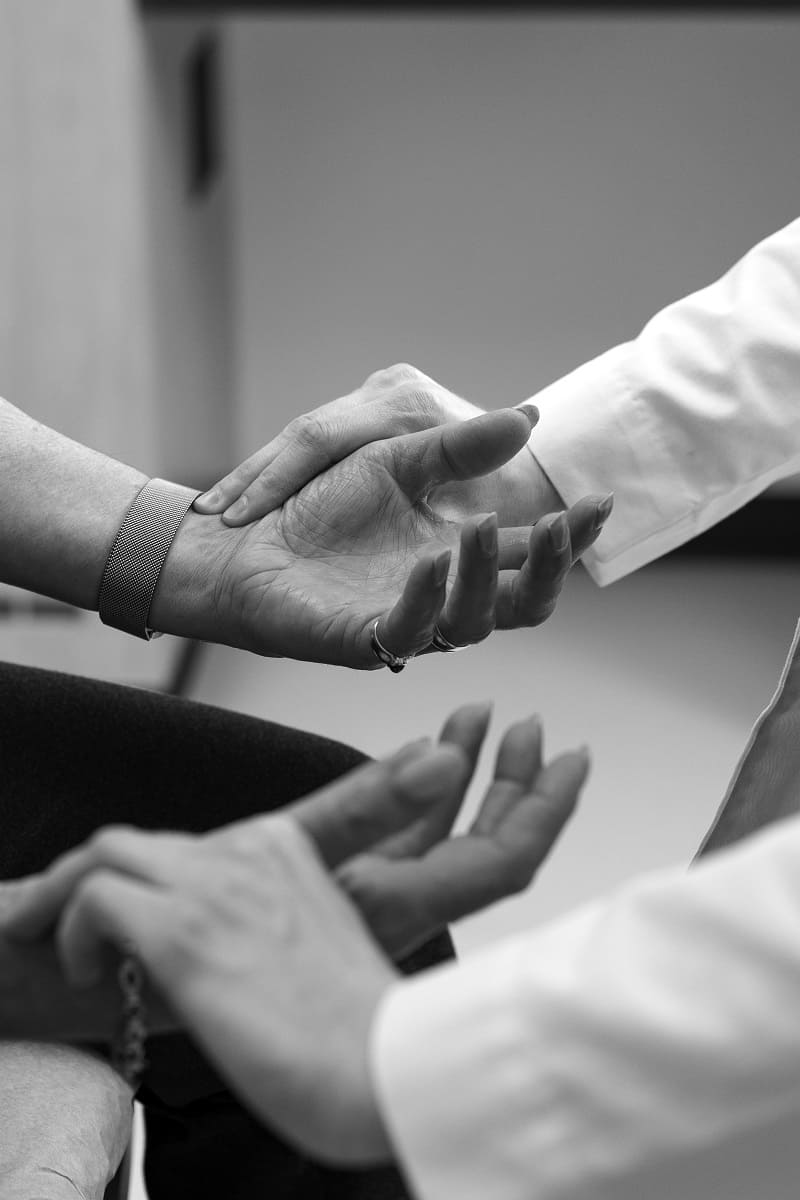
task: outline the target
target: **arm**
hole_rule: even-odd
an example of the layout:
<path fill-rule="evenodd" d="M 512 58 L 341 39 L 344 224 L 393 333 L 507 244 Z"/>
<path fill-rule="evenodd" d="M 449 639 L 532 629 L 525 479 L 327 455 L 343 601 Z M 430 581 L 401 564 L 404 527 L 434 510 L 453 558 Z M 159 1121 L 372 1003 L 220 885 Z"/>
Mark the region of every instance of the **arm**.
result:
<path fill-rule="evenodd" d="M 779 828 L 711 858 L 695 874 L 661 873 L 528 938 L 521 938 L 390 992 L 376 1022 L 373 1045 L 375 1076 L 396 1146 L 419 1187 L 420 1200 L 491 1195 L 498 1200 L 521 1200 L 531 1194 L 562 1200 L 732 1196 L 785 1197 L 797 1170 L 796 1127 L 800 1112 L 800 1060 L 795 992 L 799 964 L 800 868 L 800 657 L 799 624 L 778 688 L 756 725 L 702 850 L 703 857 L 781 820 Z M 446 1102 L 445 1091 L 462 1102 Z"/>
<path fill-rule="evenodd" d="M 615 516 L 599 546 L 589 549 L 582 560 L 598 583 L 608 584 L 689 540 L 749 501 L 775 481 L 800 470 L 800 229 L 799 219 L 755 246 L 718 281 L 656 313 L 635 340 L 609 351 L 534 396 L 542 416 L 530 449 L 566 502 L 588 490 L 614 486 Z"/>
<path fill-rule="evenodd" d="M 95 611 L 102 574 L 111 546 L 129 508 L 148 477 L 140 471 L 97 452 L 41 424 L 5 400 L 0 400 L 0 501 L 4 517 L 0 530 L 0 575 L 4 581 Z M 225 632 L 216 625 L 214 585 L 235 549 L 236 537 L 228 540 L 216 521 L 188 512 L 162 571 L 153 606 L 154 626 L 164 631 L 224 641 Z"/>
<path fill-rule="evenodd" d="M 601 541 L 583 552 L 583 561 L 597 582 L 605 585 L 684 543 L 747 502 L 773 482 L 800 469 L 800 320 L 800 219 L 758 244 L 718 281 L 657 313 L 634 340 L 607 352 L 531 397 L 541 414 L 529 447 L 488 478 L 434 488 L 429 501 L 438 512 L 461 519 L 470 512 L 494 510 L 504 524 L 526 524 L 589 493 L 616 493 L 615 514 Z M 369 440 L 472 416 L 478 410 L 414 368 L 403 364 L 371 375 L 358 391 L 308 414 L 220 482 L 214 504 L 205 496 L 198 506 L 221 513 L 244 490 L 250 506 L 225 518 L 235 525 L 284 500 L 307 479 Z"/>
<path fill-rule="evenodd" d="M 667 1200 L 705 1200 L 709 1195 L 784 1200 L 795 1186 L 800 1099 L 797 1007 L 800 823 L 796 820 L 719 856 L 688 876 L 676 871 L 659 874 L 528 937 L 514 939 L 456 966 L 445 966 L 414 981 L 396 983 L 383 1000 L 373 1031 L 373 1068 L 388 1132 L 420 1199 L 509 1200 Z"/>
<path fill-rule="evenodd" d="M 489 473 L 523 448 L 530 430 L 530 415 L 509 411 L 479 416 L 475 421 L 413 434 L 364 449 L 310 484 L 280 511 L 242 529 L 228 529 L 218 517 L 188 511 L 173 540 L 156 587 L 148 621 L 157 630 L 234 645 L 267 655 L 282 655 L 373 670 L 380 665 L 370 643 L 373 624 L 379 618 L 382 644 L 398 656 L 412 655 L 429 648 L 435 627 L 457 645 L 481 640 L 494 628 L 538 623 L 552 611 L 575 547 L 597 536 L 596 502 L 577 504 L 556 528 L 498 530 L 495 516 L 473 517 L 463 524 L 436 517 L 424 499 L 437 483 Z M 105 562 L 116 533 L 146 476 L 36 423 L 10 404 L 0 406 L 0 496 L 5 518 L 0 536 L 0 577 L 87 608 L 95 608 Z"/>

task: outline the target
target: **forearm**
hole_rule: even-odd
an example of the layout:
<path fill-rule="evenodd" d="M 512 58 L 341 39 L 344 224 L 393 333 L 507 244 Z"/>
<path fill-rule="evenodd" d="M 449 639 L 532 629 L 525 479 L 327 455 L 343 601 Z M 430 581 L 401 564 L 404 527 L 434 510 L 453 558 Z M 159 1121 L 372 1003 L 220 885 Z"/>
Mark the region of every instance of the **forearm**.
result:
<path fill-rule="evenodd" d="M 128 508 L 148 478 L 141 472 L 98 453 L 42 425 L 6 401 L 0 399 L 0 499 L 4 516 L 0 529 L 0 571 L 3 580 L 90 610 L 96 607 L 102 571 L 115 536 Z"/>
<path fill-rule="evenodd" d="M 764 1167 L 773 1154 L 792 1155 L 796 1137 L 798 1052 L 795 996 L 798 958 L 800 827 L 796 821 L 704 863 L 696 872 L 663 871 L 554 924 L 393 988 L 378 1013 L 373 1044 L 375 1075 L 386 1125 L 419 1199 L 508 1200 L 630 1200 L 734 1194 L 784 1200 L 788 1180 Z M 756 1172 L 740 1187 L 745 1169 Z"/>
<path fill-rule="evenodd" d="M 0 579 L 86 609 L 96 610 L 103 570 L 116 535 L 134 499 L 149 477 L 143 472 L 97 452 L 41 424 L 5 400 L 0 400 L 0 498 L 4 519 L 0 527 Z M 224 563 L 230 559 L 242 535 L 239 531 L 226 529 L 216 517 L 189 512 L 182 522 L 165 561 L 151 606 L 150 625 L 160 631 L 213 640 L 225 640 L 233 635 L 218 620 L 216 587 Z"/>
<path fill-rule="evenodd" d="M 718 282 L 665 308 L 651 319 L 636 339 L 605 353 L 531 398 L 542 414 L 531 445 L 554 486 L 568 504 L 586 492 L 615 491 L 615 512 L 598 544 L 583 559 L 596 581 L 607 584 L 685 542 L 747 502 L 771 483 L 800 469 L 800 321 L 800 220 L 757 245 Z"/>

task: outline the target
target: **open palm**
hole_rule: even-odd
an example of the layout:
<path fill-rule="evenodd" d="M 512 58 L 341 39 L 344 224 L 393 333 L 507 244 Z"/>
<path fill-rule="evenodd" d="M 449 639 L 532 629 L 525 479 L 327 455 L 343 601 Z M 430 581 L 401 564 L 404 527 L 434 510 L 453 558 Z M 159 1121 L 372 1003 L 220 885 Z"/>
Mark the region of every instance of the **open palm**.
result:
<path fill-rule="evenodd" d="M 538 623 L 552 611 L 564 576 L 572 561 L 571 535 L 586 541 L 593 532 L 594 508 L 590 503 L 576 505 L 566 517 L 554 517 L 562 545 L 555 547 L 546 527 L 497 530 L 495 515 L 471 517 L 461 525 L 434 512 L 425 499 L 435 486 L 492 472 L 516 454 L 530 435 L 528 415 L 514 409 L 488 413 L 472 420 L 372 443 L 363 447 L 312 480 L 279 509 L 238 531 L 241 539 L 227 571 L 226 591 L 249 650 L 369 669 L 380 665 L 370 647 L 371 624 L 379 618 L 381 642 L 395 655 L 410 656 L 429 647 L 436 624 L 454 644 L 463 645 L 482 640 L 495 626 L 507 628 Z"/>

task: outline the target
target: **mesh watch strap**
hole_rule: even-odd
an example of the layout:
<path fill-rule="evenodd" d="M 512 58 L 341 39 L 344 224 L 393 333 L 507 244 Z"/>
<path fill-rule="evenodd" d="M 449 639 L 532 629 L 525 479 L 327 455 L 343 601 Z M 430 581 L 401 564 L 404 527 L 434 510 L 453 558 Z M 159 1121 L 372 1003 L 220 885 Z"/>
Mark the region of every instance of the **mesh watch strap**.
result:
<path fill-rule="evenodd" d="M 161 479 L 151 479 L 140 491 L 130 508 L 116 537 L 104 569 L 98 600 L 99 615 L 103 623 L 147 640 L 155 635 L 147 624 L 151 603 L 162 567 L 181 522 L 199 492 Z"/>

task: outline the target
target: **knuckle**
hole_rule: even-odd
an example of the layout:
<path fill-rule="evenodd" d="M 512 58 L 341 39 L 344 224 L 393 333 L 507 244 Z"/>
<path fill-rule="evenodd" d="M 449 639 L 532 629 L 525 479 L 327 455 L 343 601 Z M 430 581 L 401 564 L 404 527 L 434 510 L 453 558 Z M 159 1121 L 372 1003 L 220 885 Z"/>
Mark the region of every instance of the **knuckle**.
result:
<path fill-rule="evenodd" d="M 208 947 L 209 937 L 212 931 L 208 912 L 195 896 L 182 895 L 175 898 L 168 924 L 163 931 L 166 944 L 170 954 L 171 969 L 177 974 L 185 974 L 188 967 L 196 964 L 197 960 L 203 956 Z"/>
<path fill-rule="evenodd" d="M 114 856 L 124 847 L 133 831 L 132 825 L 116 824 L 103 827 L 92 834 L 89 840 L 89 844 L 94 856 L 101 859 Z"/>
<path fill-rule="evenodd" d="M 367 377 L 364 386 L 375 389 L 382 390 L 394 389 L 406 382 L 424 378 L 421 372 L 410 363 L 400 362 L 374 372 Z"/>
<path fill-rule="evenodd" d="M 413 415 L 423 415 L 429 418 L 433 415 L 438 420 L 440 416 L 440 407 L 432 390 L 424 386 L 406 386 L 398 387 L 396 397 L 397 401 L 403 404 L 407 411 Z"/>
<path fill-rule="evenodd" d="M 81 909 L 92 913 L 102 909 L 108 881 L 112 873 L 101 870 L 96 870 L 81 880 L 75 887 L 73 899 L 75 905 Z"/>
<path fill-rule="evenodd" d="M 315 410 L 298 418 L 297 428 L 294 432 L 294 436 L 303 446 L 308 448 L 317 447 L 324 439 L 327 431 L 325 422 Z"/>

